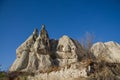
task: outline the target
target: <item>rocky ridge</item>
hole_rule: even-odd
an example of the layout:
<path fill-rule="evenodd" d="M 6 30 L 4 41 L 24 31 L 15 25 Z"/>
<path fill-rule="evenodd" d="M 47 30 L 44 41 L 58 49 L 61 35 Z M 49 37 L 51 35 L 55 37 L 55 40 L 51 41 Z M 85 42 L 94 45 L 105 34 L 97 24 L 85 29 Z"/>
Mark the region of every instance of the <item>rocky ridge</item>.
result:
<path fill-rule="evenodd" d="M 97 69 L 94 67 L 97 65 L 96 61 L 104 61 L 110 63 L 120 63 L 120 46 L 118 43 L 112 42 L 108 42 L 104 43 L 100 42 L 93 44 L 89 52 L 86 52 L 80 44 L 75 40 L 65 35 L 60 38 L 59 40 L 51 39 L 49 37 L 47 30 L 45 29 L 45 25 L 42 25 L 42 27 L 40 33 L 39 32 L 37 29 L 35 29 L 30 37 L 16 49 L 16 59 L 12 65 L 9 70 L 9 72 L 14 72 L 16 71 L 33 73 L 36 75 L 32 76 L 28 75 L 27 80 L 64 80 L 68 79 L 73 80 L 76 78 L 82 77 L 86 78 L 90 76 L 88 75 L 91 74 L 95 73 Z M 88 53 L 93 55 L 94 59 L 92 57 L 88 57 Z"/>
<path fill-rule="evenodd" d="M 100 42 L 98 42 L 93 45 L 91 49 L 91 51 L 97 59 L 111 63 L 120 63 L 120 45 L 118 43 L 111 41 L 107 42 L 104 42 L 106 43 Z"/>

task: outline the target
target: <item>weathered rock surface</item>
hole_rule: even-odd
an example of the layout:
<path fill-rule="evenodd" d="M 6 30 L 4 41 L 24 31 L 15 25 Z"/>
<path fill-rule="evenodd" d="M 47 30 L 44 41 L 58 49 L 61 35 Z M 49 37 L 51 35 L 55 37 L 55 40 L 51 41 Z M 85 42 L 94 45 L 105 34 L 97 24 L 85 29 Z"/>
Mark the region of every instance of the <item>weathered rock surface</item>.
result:
<path fill-rule="evenodd" d="M 118 43 L 111 41 L 109 42 L 104 43 L 100 42 L 96 43 L 92 46 L 91 51 L 97 59 L 102 60 L 107 62 L 116 63 L 120 63 L 120 45 Z"/>
<path fill-rule="evenodd" d="M 43 80 L 69 80 L 67 79 L 72 80 L 76 79 L 74 78 L 83 77 L 87 77 L 87 71 L 86 73 L 87 69 L 87 65 L 86 67 L 85 63 L 81 63 L 83 62 L 79 63 L 75 63 L 68 66 L 62 67 L 60 70 L 56 71 L 48 72 L 39 74 L 39 73 L 34 76 L 35 77 L 31 76 L 27 76 L 29 77 L 26 79 L 31 80 L 38 80 L 36 79 Z"/>
<path fill-rule="evenodd" d="M 13 64 L 10 68 L 9 71 L 23 71 L 36 72 L 40 71 L 44 72 L 48 70 L 50 67 L 55 66 L 62 66 L 60 67 L 68 65 L 72 63 L 78 62 L 78 56 L 80 55 L 76 54 L 81 52 L 79 51 L 81 47 L 80 47 L 79 43 L 67 36 L 64 36 L 59 39 L 59 40 L 50 39 L 47 32 L 45 28 L 45 24 L 44 26 L 43 24 L 39 35 L 38 36 L 38 31 L 39 30 L 35 29 L 32 35 L 20 46 L 18 48 L 16 51 L 17 55 L 17 58 Z"/>
<path fill-rule="evenodd" d="M 45 25 L 42 25 L 42 27 L 40 33 L 41 34 L 39 34 L 37 29 L 35 29 L 32 35 L 22 44 L 17 48 L 16 52 L 16 56 L 17 56 L 15 61 L 12 65 L 9 70 L 11 72 L 17 71 L 30 73 L 34 73 L 36 75 L 32 76 L 30 75 L 26 78 L 29 80 L 68 80 L 66 79 L 73 80 L 79 77 L 88 77 L 88 73 L 92 73 L 96 71 L 96 72 L 99 71 L 95 68 L 98 64 L 92 60 L 91 57 L 88 58 L 88 53 L 83 48 L 77 41 L 65 35 L 63 36 L 58 40 L 50 39 L 46 29 L 45 30 Z M 95 44 L 94 44 L 90 50 L 94 55 L 92 56 L 95 56 L 96 60 L 101 60 L 111 63 L 120 63 L 120 46 L 118 43 L 112 42 L 107 42 L 105 43 L 99 42 Z M 86 60 L 85 63 L 84 64 L 84 60 Z M 93 55 L 91 54 L 89 54 L 89 55 Z M 95 63 L 97 64 L 95 65 L 94 65 Z M 88 60 L 87 62 L 87 58 Z M 105 66 L 106 68 L 106 65 Z M 98 67 L 99 69 L 99 66 Z"/>
<path fill-rule="evenodd" d="M 29 54 L 31 51 L 31 49 L 33 46 L 37 37 L 38 37 L 38 31 L 39 30 L 35 29 L 32 35 L 22 44 L 18 47 L 16 51 L 17 57 L 15 61 L 12 66 L 11 66 L 9 70 L 12 71 L 18 71 L 26 68 L 28 64 Z"/>
<path fill-rule="evenodd" d="M 29 71 L 34 72 L 40 70 L 44 70 L 44 71 L 48 69 L 51 65 L 51 63 L 50 59 L 51 59 L 49 54 L 50 52 L 49 37 L 47 31 L 46 32 L 45 27 L 43 24 L 39 37 L 38 35 L 38 31 L 39 30 L 35 29 L 32 35 L 20 46 L 18 48 L 16 51 L 17 55 L 17 58 L 13 64 L 10 68 L 9 71 L 27 71 L 31 72 Z"/>
<path fill-rule="evenodd" d="M 76 54 L 77 47 L 75 43 L 74 43 L 72 39 L 71 40 L 68 36 L 64 36 L 60 38 L 58 42 L 56 54 L 55 54 L 57 57 L 58 63 L 59 61 L 59 66 L 64 66 L 70 64 L 74 62 L 77 62 L 78 58 L 77 53 Z"/>

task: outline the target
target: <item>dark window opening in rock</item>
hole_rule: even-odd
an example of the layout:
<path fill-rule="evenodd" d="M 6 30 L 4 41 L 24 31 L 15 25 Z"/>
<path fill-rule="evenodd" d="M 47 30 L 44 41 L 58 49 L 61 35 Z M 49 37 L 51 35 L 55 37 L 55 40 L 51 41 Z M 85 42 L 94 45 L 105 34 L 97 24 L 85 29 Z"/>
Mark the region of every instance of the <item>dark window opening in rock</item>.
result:
<path fill-rule="evenodd" d="M 58 51 L 61 51 L 62 53 L 63 49 L 63 45 L 59 45 L 58 47 Z"/>

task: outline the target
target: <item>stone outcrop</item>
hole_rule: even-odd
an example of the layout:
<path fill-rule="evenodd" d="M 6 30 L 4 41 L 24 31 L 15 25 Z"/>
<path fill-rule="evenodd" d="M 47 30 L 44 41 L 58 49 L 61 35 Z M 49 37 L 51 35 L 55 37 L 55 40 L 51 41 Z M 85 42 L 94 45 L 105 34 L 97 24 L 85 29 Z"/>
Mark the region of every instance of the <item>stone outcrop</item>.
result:
<path fill-rule="evenodd" d="M 68 64 L 70 64 L 74 62 L 77 62 L 78 58 L 76 51 L 78 50 L 76 45 L 73 41 L 73 40 L 69 38 L 69 37 L 65 35 L 66 36 L 63 36 L 59 39 L 57 47 L 57 50 L 55 55 L 57 56 L 57 61 L 59 62 L 59 66 L 64 66 Z"/>
<path fill-rule="evenodd" d="M 98 60 L 101 60 L 112 63 L 120 63 L 120 45 L 118 43 L 111 41 L 109 42 L 105 42 L 107 43 L 100 42 L 96 43 L 92 46 L 91 51 Z"/>
<path fill-rule="evenodd" d="M 51 59 L 49 53 L 50 55 L 50 48 L 49 37 L 44 25 L 42 25 L 42 28 L 40 33 L 38 36 L 38 31 L 36 28 L 33 33 L 22 45 L 18 47 L 16 51 L 17 57 L 17 58 L 13 64 L 10 68 L 9 71 L 29 71 L 33 72 L 41 70 L 47 71 L 46 70 L 51 66 L 52 62 L 51 64 Z"/>
<path fill-rule="evenodd" d="M 23 44 L 19 46 L 17 50 L 16 49 L 17 58 L 13 64 L 10 68 L 9 71 L 21 71 L 38 72 L 45 72 L 50 69 L 49 68 L 54 66 L 61 67 L 68 65 L 72 63 L 78 62 L 78 57 L 80 56 L 76 53 L 80 53 L 80 51 L 79 51 L 81 47 L 79 43 L 76 41 L 65 35 L 66 36 L 62 36 L 59 40 L 50 39 L 47 31 L 45 28 L 45 24 L 44 26 L 43 24 L 41 29 L 40 34 L 39 34 L 37 29 L 35 29 L 33 33 Z"/>
<path fill-rule="evenodd" d="M 29 55 L 33 46 L 35 42 L 37 37 L 38 37 L 38 31 L 39 30 L 35 29 L 32 35 L 22 44 L 17 48 L 16 53 L 17 57 L 15 61 L 12 66 L 11 66 L 9 70 L 12 71 L 18 71 L 26 68 L 28 64 Z"/>
<path fill-rule="evenodd" d="M 70 80 L 74 80 L 75 78 L 84 77 L 84 78 L 88 77 L 88 75 L 98 71 L 99 67 L 97 60 L 109 62 L 107 63 L 120 63 L 120 46 L 118 43 L 112 42 L 108 42 L 104 43 L 100 42 L 94 44 L 89 51 L 85 49 L 75 40 L 65 35 L 60 38 L 59 40 L 51 39 L 49 37 L 47 30 L 45 29 L 45 25 L 42 25 L 42 27 L 40 33 L 39 33 L 37 29 L 35 29 L 28 39 L 19 46 L 16 50 L 16 59 L 14 63 L 12 65 L 9 70 L 11 72 L 17 71 L 19 72 L 32 73 L 36 74 L 33 76 L 29 75 L 28 77 L 27 75 L 27 80 L 65 80 L 69 79 Z M 98 65 L 98 69 L 96 68 Z M 91 52 L 91 53 L 88 52 L 92 51 Z M 92 56 L 92 57 L 90 56 L 91 54 Z M 95 59 L 96 61 L 96 62 L 94 61 Z M 93 52 L 93 56 L 92 54 Z M 106 65 L 105 66 L 106 68 Z"/>

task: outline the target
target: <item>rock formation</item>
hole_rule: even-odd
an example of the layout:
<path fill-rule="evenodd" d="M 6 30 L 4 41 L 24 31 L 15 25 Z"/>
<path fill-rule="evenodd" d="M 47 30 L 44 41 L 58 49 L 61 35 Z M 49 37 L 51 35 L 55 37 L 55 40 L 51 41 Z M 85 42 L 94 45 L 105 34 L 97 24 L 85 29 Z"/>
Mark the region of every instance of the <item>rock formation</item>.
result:
<path fill-rule="evenodd" d="M 26 68 L 28 64 L 29 56 L 29 55 L 31 52 L 31 50 L 38 36 L 38 31 L 39 30 L 35 29 L 32 35 L 22 44 L 17 48 L 16 53 L 17 57 L 15 61 L 12 66 L 11 66 L 9 70 L 12 71 L 18 71 Z"/>
<path fill-rule="evenodd" d="M 63 36 L 59 39 L 57 47 L 56 55 L 57 57 L 57 61 L 59 62 L 59 66 L 66 66 L 64 65 L 70 64 L 74 62 L 77 62 L 78 58 L 76 50 L 77 51 L 78 50 L 76 45 L 73 41 L 72 39 L 65 35 L 66 36 Z"/>
<path fill-rule="evenodd" d="M 97 59 L 112 63 L 120 63 L 120 45 L 118 43 L 111 41 L 109 42 L 105 42 L 107 43 L 100 42 L 96 43 L 92 46 L 91 51 Z"/>
<path fill-rule="evenodd" d="M 45 24 L 44 26 L 43 24 L 39 35 L 38 36 L 38 31 L 39 30 L 35 29 L 32 35 L 21 45 L 20 45 L 16 51 L 17 55 L 17 58 L 13 64 L 10 68 L 9 71 L 27 71 L 32 72 L 43 71 L 43 72 L 48 70 L 51 66 L 58 66 L 62 67 L 78 61 L 78 55 L 77 53 L 81 51 L 79 51 L 81 47 L 80 47 L 79 43 L 67 36 L 63 36 L 58 40 L 50 39 L 48 34 L 45 28 Z"/>
<path fill-rule="evenodd" d="M 42 25 L 42 29 L 41 30 L 40 35 L 38 35 L 38 31 L 39 30 L 35 29 L 32 35 L 20 46 L 18 48 L 16 51 L 17 55 L 17 58 L 9 70 L 10 71 L 28 71 L 35 72 L 37 70 L 47 70 L 52 63 L 51 64 L 51 59 L 49 53 L 50 55 L 50 48 L 49 37 L 44 25 Z"/>
<path fill-rule="evenodd" d="M 60 38 L 59 40 L 51 39 L 49 37 L 47 30 L 45 29 L 45 25 L 42 25 L 42 27 L 40 33 L 39 33 L 37 29 L 35 29 L 31 36 L 23 43 L 17 48 L 16 52 L 16 56 L 17 56 L 15 61 L 12 65 L 9 70 L 9 72 L 13 72 L 17 71 L 30 73 L 34 73 L 36 75 L 32 76 L 30 74 L 27 78 L 27 80 L 64 80 L 68 79 L 73 80 L 76 78 L 82 77 L 86 77 L 85 78 L 89 76 L 89 74 L 94 74 L 92 73 L 98 70 L 95 68 L 98 64 L 97 61 L 96 62 L 92 60 L 92 56 L 90 60 L 88 56 L 88 53 L 77 41 L 65 35 Z M 107 42 L 105 43 L 99 42 L 95 44 L 94 44 L 90 50 L 92 55 L 94 56 L 96 60 L 101 61 L 105 61 L 111 63 L 120 63 L 120 46 L 118 43 L 112 42 Z M 106 66 L 107 65 L 103 66 L 106 67 Z"/>

